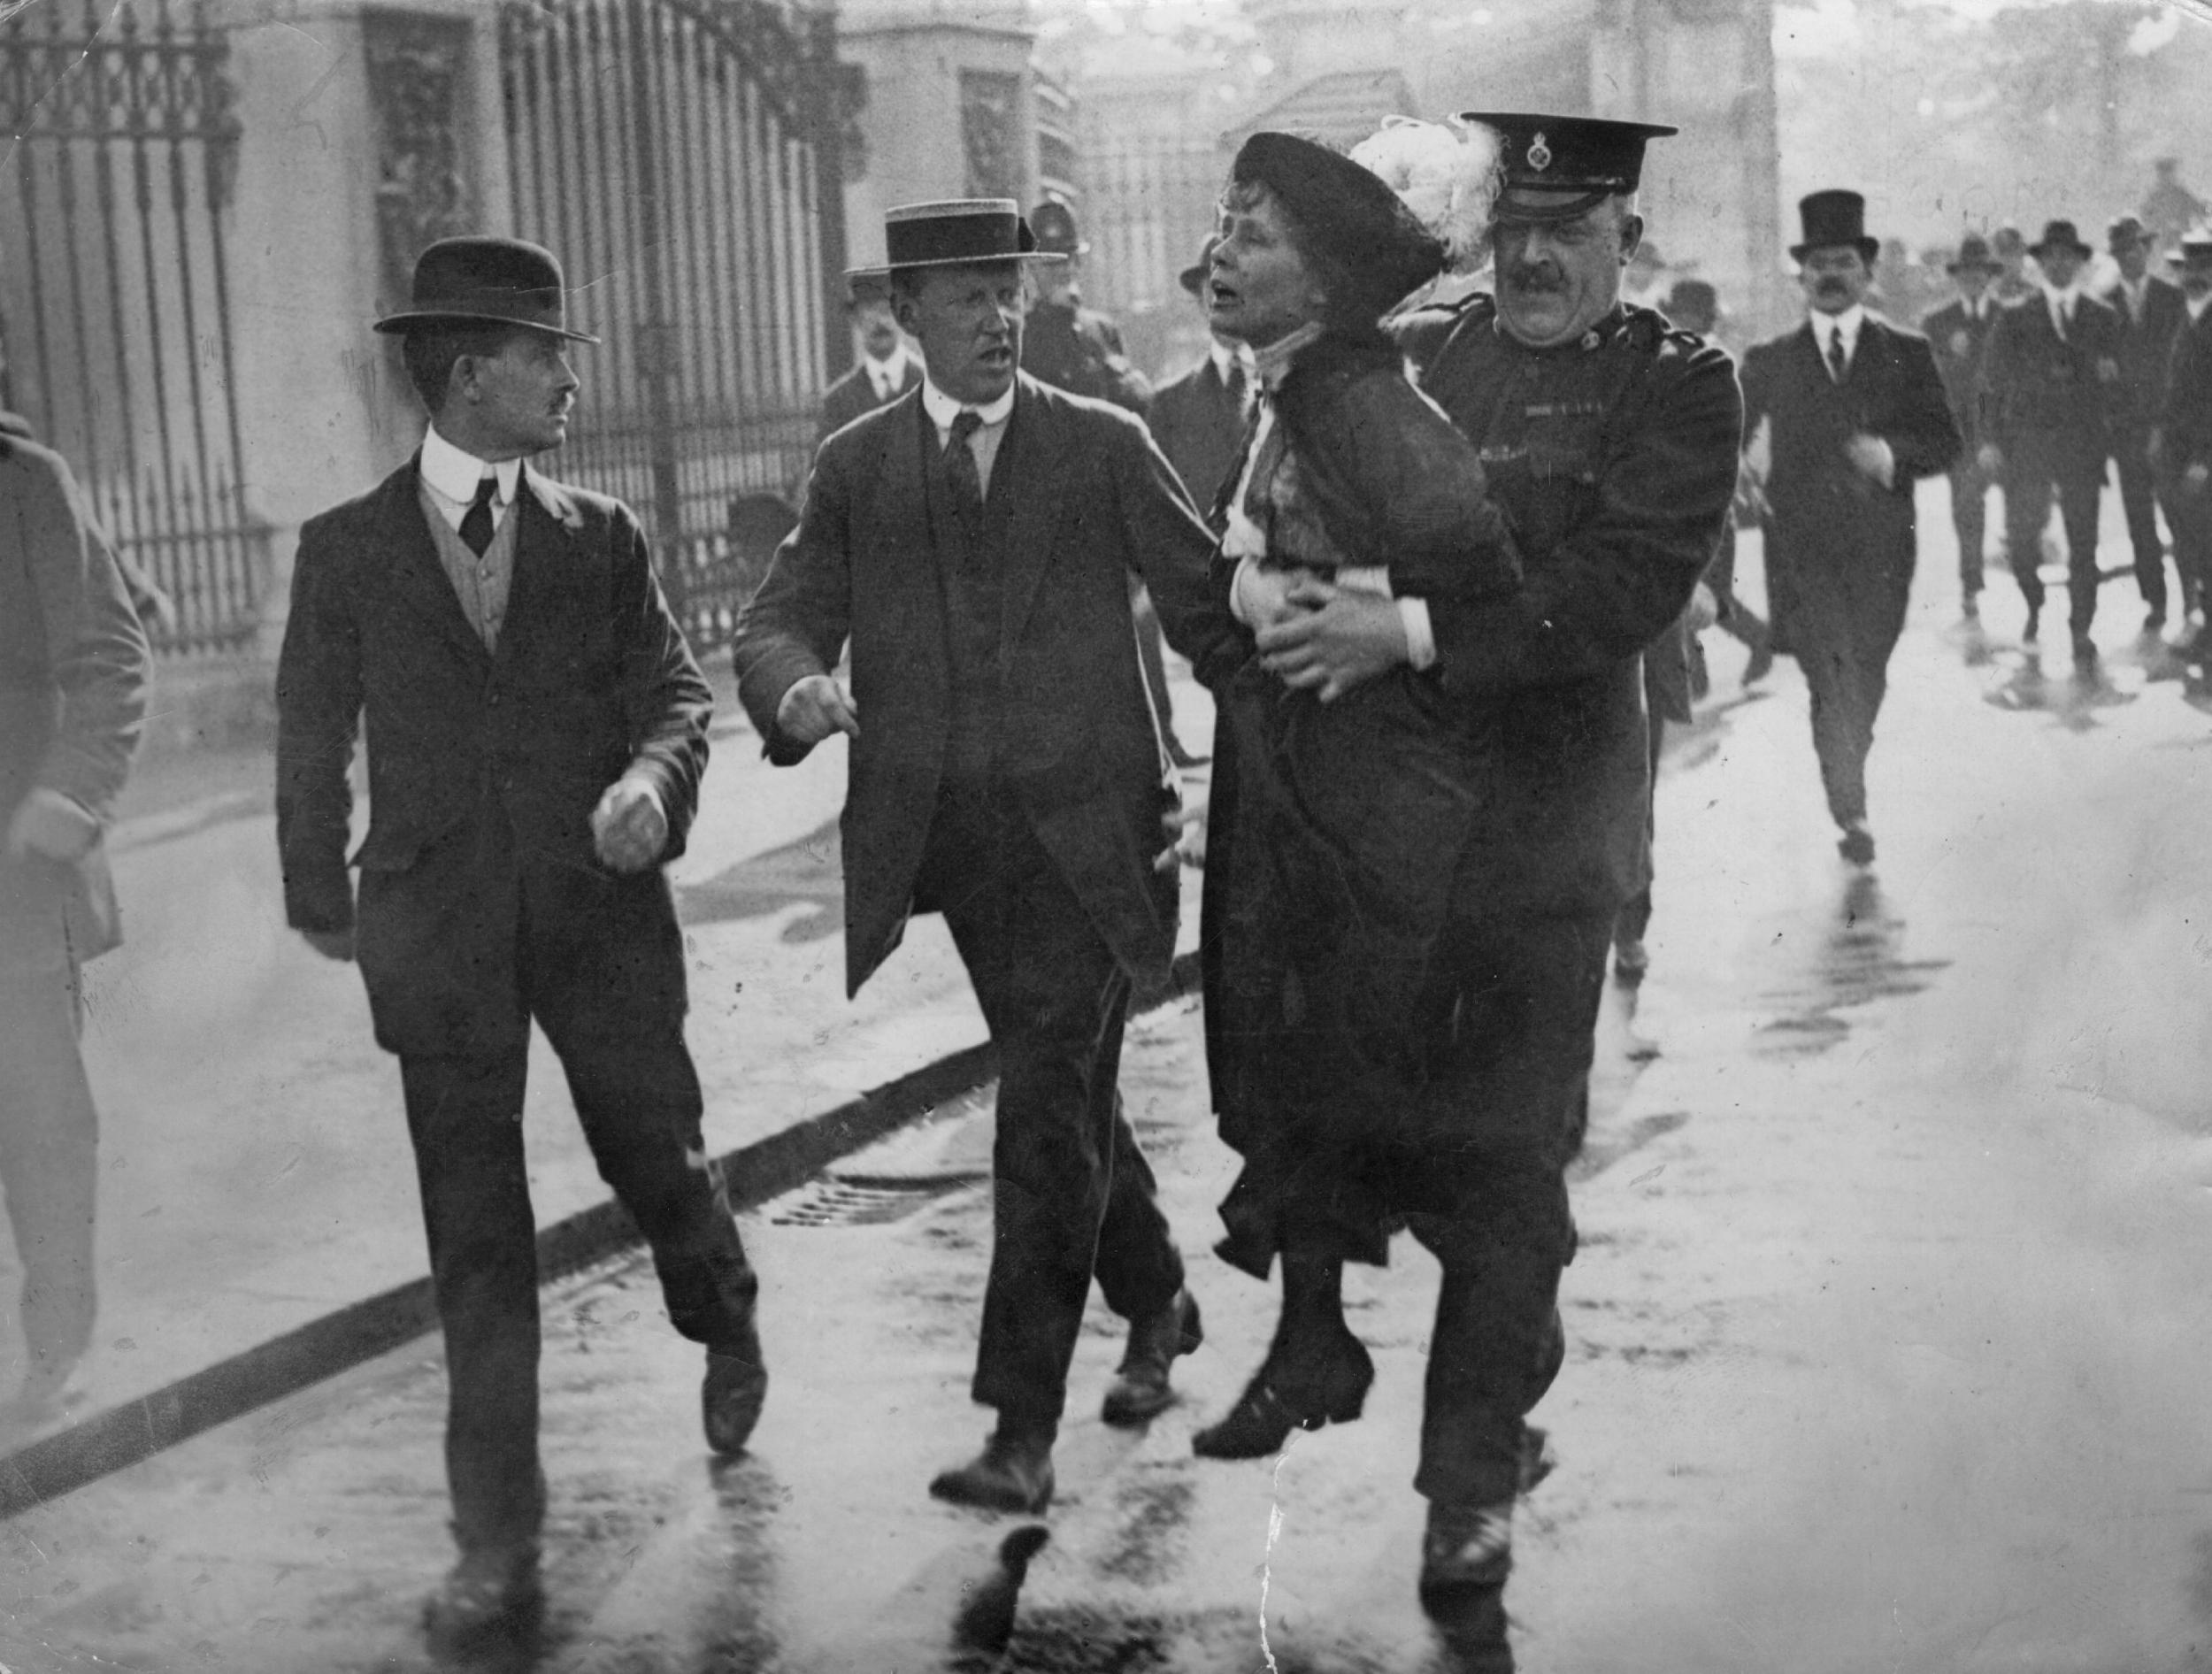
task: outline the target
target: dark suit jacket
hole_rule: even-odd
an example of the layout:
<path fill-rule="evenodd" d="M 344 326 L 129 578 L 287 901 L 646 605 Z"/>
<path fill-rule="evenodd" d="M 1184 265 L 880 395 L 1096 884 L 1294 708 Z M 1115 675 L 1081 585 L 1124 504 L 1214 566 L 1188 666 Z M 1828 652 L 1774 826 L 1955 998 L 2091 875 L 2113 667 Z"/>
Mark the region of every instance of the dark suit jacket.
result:
<path fill-rule="evenodd" d="M 1230 390 L 1210 354 L 1195 366 L 1156 388 L 1148 418 L 1153 435 L 1200 509 L 1211 509 L 1239 457 L 1248 420 L 1244 405 Z"/>
<path fill-rule="evenodd" d="M 1919 331 L 1928 339 L 1965 455 L 1971 456 L 1980 447 L 1982 372 L 1999 307 L 1993 296 L 1985 293 L 1978 316 L 1970 316 L 1962 299 L 1928 313 L 1920 322 Z"/>
<path fill-rule="evenodd" d="M 0 838 L 34 790 L 52 790 L 75 801 L 103 823 L 111 817 L 142 726 L 150 669 L 148 646 L 118 564 L 63 458 L 27 441 L 0 438 Z M 97 843 L 73 865 L 0 854 L 0 960 L 18 969 L 58 970 L 105 950 L 119 941 L 111 882 L 104 849 Z"/>
<path fill-rule="evenodd" d="M 2072 329 L 2063 341 L 2057 335 L 2044 294 L 2039 291 L 2005 306 L 1992 334 L 1984 368 L 1984 441 L 1996 442 L 2011 468 L 2024 446 L 2063 468 L 2101 475 L 2109 444 L 2109 419 L 2118 400 L 2120 325 L 2108 307 L 2085 296 L 2076 303 Z"/>
<path fill-rule="evenodd" d="M 2163 403 L 2165 378 L 2171 360 L 2174 342 L 2187 318 L 2185 298 L 2179 287 L 2152 275 L 2147 278 L 2140 321 L 2131 317 L 2124 295 L 2116 287 L 2100 298 L 2112 311 L 2118 330 L 2120 375 L 2113 411 L 2116 424 L 2139 434 L 2156 424 Z"/>
<path fill-rule="evenodd" d="M 349 769 L 356 728 L 365 716 L 372 824 L 352 863 L 361 868 L 360 958 L 380 1042 L 395 1052 L 462 1052 L 510 1045 L 516 1027 L 513 926 L 481 898 L 524 866 L 552 879 L 582 960 L 597 961 L 665 1018 L 682 1015 L 682 964 L 667 887 L 659 869 L 618 877 L 596 860 L 588 819 L 605 787 L 636 764 L 657 787 L 670 831 L 664 861 L 682 853 L 706 759 L 711 696 L 660 593 L 640 526 L 619 502 L 528 474 L 509 606 L 495 655 L 476 635 L 436 555 L 411 460 L 367 495 L 314 518 L 303 529 L 279 669 L 278 831 L 288 923 L 302 930 L 343 931 L 357 920 L 348 873 Z"/>
<path fill-rule="evenodd" d="M 2193 323 L 2185 319 L 2173 346 L 2161 413 L 2162 469 L 2177 476 L 2193 464 L 2212 465 L 2212 310 Z M 2194 499 L 2212 495 L 2210 488 Z"/>
<path fill-rule="evenodd" d="M 876 400 L 874 387 L 864 362 L 858 362 L 832 385 L 824 395 L 816 440 L 817 446 L 837 430 L 882 404 Z M 906 358 L 897 396 L 918 388 L 923 380 L 923 372 L 910 352 Z"/>
<path fill-rule="evenodd" d="M 1103 403 L 1071 397 L 1021 374 L 1014 417 L 994 466 L 990 493 L 1015 492 L 999 631 L 1004 719 L 998 756 L 1003 778 L 1121 964 L 1141 977 L 1164 975 L 1173 951 L 1175 898 L 1153 880 L 1163 812 L 1175 804 L 1174 775 L 1164 761 L 1140 675 L 1125 574 L 1134 569 L 1148 586 L 1168 639 L 1210 680 L 1245 656 L 1250 642 L 1213 597 L 1207 572 L 1214 541 L 1141 423 Z M 915 394 L 838 433 L 818 452 L 803 518 L 739 621 L 733 646 L 741 696 L 775 763 L 795 763 L 808 752 L 779 733 L 776 710 L 795 680 L 833 669 L 849 641 L 853 691 L 860 718 L 842 819 L 849 991 L 856 991 L 901 940 L 939 790 L 951 710 L 948 600 L 922 473 L 935 461 L 935 434 Z"/>

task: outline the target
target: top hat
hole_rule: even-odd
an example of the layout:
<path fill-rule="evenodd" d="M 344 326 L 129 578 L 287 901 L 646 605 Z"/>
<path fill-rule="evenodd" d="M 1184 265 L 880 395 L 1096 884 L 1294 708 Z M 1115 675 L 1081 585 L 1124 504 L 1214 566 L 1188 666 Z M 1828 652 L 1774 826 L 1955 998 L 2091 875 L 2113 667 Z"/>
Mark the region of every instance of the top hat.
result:
<path fill-rule="evenodd" d="M 2141 220 L 2134 214 L 2124 214 L 2112 221 L 2108 229 L 2108 249 L 2116 255 L 2123 250 L 2150 242 L 2150 235 Z"/>
<path fill-rule="evenodd" d="M 1204 288 L 1210 272 L 1212 255 L 1219 241 L 1217 235 L 1210 234 L 1202 242 L 1195 261 L 1179 273 L 1178 282 L 1181 288 L 1193 296 L 1202 299 Z"/>
<path fill-rule="evenodd" d="M 1232 162 L 1232 182 L 1266 187 L 1297 230 L 1349 277 L 1354 294 L 1337 300 L 1374 319 L 1444 270 L 1444 244 L 1424 227 L 1399 194 L 1368 167 L 1321 143 L 1286 133 L 1263 130 L 1248 136 Z"/>
<path fill-rule="evenodd" d="M 1946 264 L 1945 271 L 1952 276 L 1970 269 L 1990 273 L 2001 271 L 2001 265 L 1993 256 L 1989 241 L 1981 234 L 1970 232 L 1962 236 L 1956 256 Z"/>
<path fill-rule="evenodd" d="M 1792 259 L 1801 265 L 1811 251 L 1823 248 L 1848 247 L 1857 250 L 1870 267 L 1880 255 L 1880 242 L 1867 234 L 1864 228 L 1864 199 L 1862 194 L 1847 189 L 1831 189 L 1812 193 L 1799 201 L 1802 242 L 1789 248 Z"/>
<path fill-rule="evenodd" d="M 2186 268 L 2212 268 L 2212 228 L 2200 227 L 2185 233 L 2180 239 L 2178 255 L 2181 265 Z"/>
<path fill-rule="evenodd" d="M 1071 209 L 1057 197 L 1047 197 L 1030 211 L 1028 219 L 1039 250 L 1066 258 L 1087 253 L 1091 245 L 1081 237 Z"/>
<path fill-rule="evenodd" d="M 391 334 L 467 324 L 503 324 L 539 331 L 572 341 L 597 344 L 599 338 L 565 327 L 563 274 L 558 260 L 544 248 L 521 240 L 470 234 L 437 241 L 422 252 L 413 269 L 409 308 L 374 321 L 373 330 Z"/>
<path fill-rule="evenodd" d="M 1694 278 L 1683 278 L 1674 282 L 1660 310 L 1678 324 L 1685 315 L 1717 321 L 1718 313 L 1717 290 L 1709 281 Z"/>
<path fill-rule="evenodd" d="M 2083 260 L 2087 261 L 2094 253 L 2093 250 L 2079 237 L 2074 224 L 2070 220 L 2058 219 L 2047 222 L 2042 236 L 2036 243 L 2027 246 L 2028 254 L 2040 258 L 2047 250 L 2056 249 L 2070 249 Z"/>
<path fill-rule="evenodd" d="M 1608 197 L 1634 190 L 1638 187 L 1647 141 L 1679 132 L 1671 126 L 1543 113 L 1469 111 L 1461 113 L 1460 120 L 1483 124 L 1498 133 L 1504 183 L 1494 212 L 1498 222 L 1558 222 L 1577 219 Z"/>
<path fill-rule="evenodd" d="M 1010 198 L 974 198 L 935 201 L 894 207 L 886 213 L 886 262 L 848 269 L 848 280 L 891 274 L 900 270 L 1012 261 L 1041 263 L 1064 260 L 1063 253 L 1039 250 L 1037 239 Z"/>

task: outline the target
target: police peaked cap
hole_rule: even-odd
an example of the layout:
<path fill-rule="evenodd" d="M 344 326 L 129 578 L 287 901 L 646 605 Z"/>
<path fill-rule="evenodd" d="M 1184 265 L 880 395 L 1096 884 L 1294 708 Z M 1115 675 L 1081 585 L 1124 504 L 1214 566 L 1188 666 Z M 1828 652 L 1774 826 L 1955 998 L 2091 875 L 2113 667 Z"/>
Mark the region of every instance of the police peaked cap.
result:
<path fill-rule="evenodd" d="M 1461 112 L 1461 120 L 1483 124 L 1499 134 L 1505 188 L 1495 209 L 1498 221 L 1559 222 L 1576 219 L 1609 197 L 1637 189 L 1647 141 L 1678 134 L 1674 126 L 1586 117 L 1523 112 Z M 1516 196 L 1524 192 L 1574 195 L 1532 203 Z"/>

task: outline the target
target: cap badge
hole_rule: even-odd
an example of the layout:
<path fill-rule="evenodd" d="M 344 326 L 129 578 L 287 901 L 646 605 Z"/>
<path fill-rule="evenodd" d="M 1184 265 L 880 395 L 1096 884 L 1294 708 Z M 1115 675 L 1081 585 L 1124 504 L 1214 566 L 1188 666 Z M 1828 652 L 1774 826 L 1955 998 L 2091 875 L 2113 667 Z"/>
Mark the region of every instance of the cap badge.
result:
<path fill-rule="evenodd" d="M 1554 154 L 1548 146 L 1542 132 L 1538 131 L 1526 154 L 1526 162 L 1532 170 L 1540 173 L 1548 169 L 1553 160 Z"/>

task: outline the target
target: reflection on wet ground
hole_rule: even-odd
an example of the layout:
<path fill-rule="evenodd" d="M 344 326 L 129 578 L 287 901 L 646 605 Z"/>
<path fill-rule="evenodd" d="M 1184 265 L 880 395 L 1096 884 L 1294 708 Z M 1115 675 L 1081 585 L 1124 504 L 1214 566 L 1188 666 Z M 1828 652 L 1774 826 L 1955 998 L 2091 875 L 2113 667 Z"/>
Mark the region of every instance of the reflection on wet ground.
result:
<path fill-rule="evenodd" d="M 784 928 L 781 938 L 787 943 L 807 943 L 834 934 L 841 925 L 843 905 L 841 841 L 838 822 L 833 818 L 796 841 L 749 857 L 704 880 L 679 886 L 675 891 L 680 917 L 687 924 L 707 924 L 770 916 L 796 903 L 809 908 Z"/>
<path fill-rule="evenodd" d="M 1768 1058 L 1813 1056 L 1831 1049 L 1850 1032 L 1850 1021 L 1839 1014 L 1875 1001 L 1922 992 L 1951 963 L 1947 960 L 1906 960 L 1901 952 L 1906 925 L 1886 904 L 1877 879 L 1870 872 L 1856 872 L 1846 881 L 1839 899 L 1823 911 L 1796 915 L 1775 925 L 1770 943 L 1783 968 L 1779 983 L 1761 994 L 1763 1002 L 1783 1009 L 1761 1028 L 1757 1053 Z"/>

